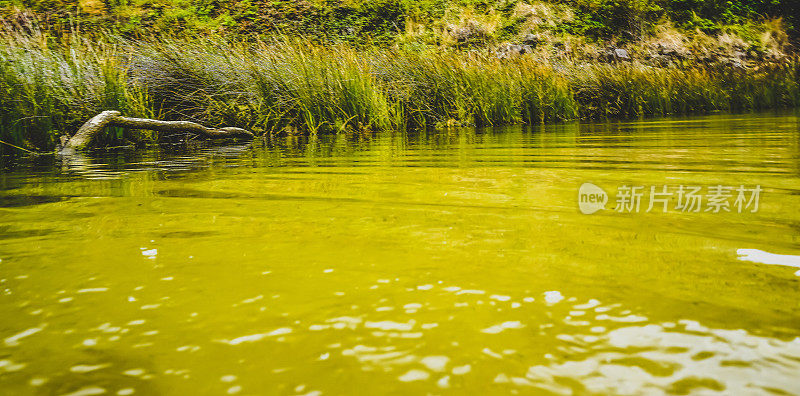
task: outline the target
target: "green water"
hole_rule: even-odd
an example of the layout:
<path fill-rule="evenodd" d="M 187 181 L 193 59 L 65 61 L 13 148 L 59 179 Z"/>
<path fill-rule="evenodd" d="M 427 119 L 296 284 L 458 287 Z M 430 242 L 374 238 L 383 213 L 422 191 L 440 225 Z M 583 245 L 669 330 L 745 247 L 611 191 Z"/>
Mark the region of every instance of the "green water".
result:
<path fill-rule="evenodd" d="M 620 123 L 356 136 L 293 137 L 236 146 L 98 153 L 82 157 L 8 160 L 0 184 L 0 394 L 141 394 L 145 395 L 238 394 L 657 394 L 661 393 L 800 394 L 800 174 L 800 132 L 797 115 L 720 116 Z M 758 211 L 685 212 L 673 207 L 646 212 L 650 185 L 675 190 L 681 185 L 762 187 Z M 588 181 L 609 193 L 608 209 L 586 216 L 578 210 L 578 187 Z M 647 186 L 639 213 L 616 212 L 615 196 L 620 186 Z"/>

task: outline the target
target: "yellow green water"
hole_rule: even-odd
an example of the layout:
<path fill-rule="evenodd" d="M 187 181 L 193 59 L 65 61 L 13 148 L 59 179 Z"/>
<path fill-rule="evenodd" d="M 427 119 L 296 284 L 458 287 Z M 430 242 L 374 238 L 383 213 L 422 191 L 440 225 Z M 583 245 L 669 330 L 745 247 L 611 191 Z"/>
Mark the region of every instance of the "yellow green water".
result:
<path fill-rule="evenodd" d="M 0 394 L 130 394 L 153 395 L 228 394 L 656 394 L 661 393 L 800 394 L 800 278 L 797 267 L 800 251 L 800 134 L 795 115 L 720 115 L 688 119 L 489 130 L 280 139 L 243 145 L 169 151 L 126 151 L 67 158 L 16 159 L 1 172 L 0 187 Z M 617 186 L 636 185 L 762 186 L 758 213 L 686 213 L 676 210 L 630 213 L 613 211 Z M 578 187 L 586 181 L 602 187 L 612 196 L 607 209 L 587 216 L 578 211 Z"/>

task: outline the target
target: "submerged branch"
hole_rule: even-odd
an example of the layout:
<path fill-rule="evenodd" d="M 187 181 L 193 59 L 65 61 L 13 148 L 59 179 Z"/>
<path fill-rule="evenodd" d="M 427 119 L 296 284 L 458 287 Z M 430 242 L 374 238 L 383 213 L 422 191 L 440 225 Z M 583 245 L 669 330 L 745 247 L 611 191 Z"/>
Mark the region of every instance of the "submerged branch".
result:
<path fill-rule="evenodd" d="M 71 151 L 84 149 L 89 145 L 96 134 L 106 127 L 119 127 L 131 129 L 143 129 L 164 132 L 186 132 L 204 136 L 210 138 L 223 138 L 238 137 L 253 138 L 254 134 L 244 129 L 233 127 L 211 128 L 189 121 L 165 121 L 121 116 L 119 111 L 108 110 L 102 112 L 86 122 L 64 145 L 61 151 Z"/>

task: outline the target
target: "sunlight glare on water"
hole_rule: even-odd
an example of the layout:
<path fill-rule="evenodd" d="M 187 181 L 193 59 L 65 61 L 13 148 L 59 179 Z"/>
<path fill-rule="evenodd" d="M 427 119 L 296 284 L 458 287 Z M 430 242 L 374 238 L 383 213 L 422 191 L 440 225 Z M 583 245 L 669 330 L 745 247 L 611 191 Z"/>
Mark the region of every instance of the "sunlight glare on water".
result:
<path fill-rule="evenodd" d="M 660 394 L 800 394 L 800 283 L 797 260 L 800 249 L 800 134 L 796 115 L 717 115 L 684 119 L 500 129 L 279 138 L 234 146 L 109 152 L 62 158 L 11 159 L 0 177 L 0 393 L 69 395 L 194 394 L 404 394 L 447 393 Z M 763 189 L 759 212 L 615 212 L 613 194 L 621 185 L 760 185 Z M 587 216 L 578 211 L 577 192 L 582 183 L 594 183 L 612 195 L 607 209 Z"/>

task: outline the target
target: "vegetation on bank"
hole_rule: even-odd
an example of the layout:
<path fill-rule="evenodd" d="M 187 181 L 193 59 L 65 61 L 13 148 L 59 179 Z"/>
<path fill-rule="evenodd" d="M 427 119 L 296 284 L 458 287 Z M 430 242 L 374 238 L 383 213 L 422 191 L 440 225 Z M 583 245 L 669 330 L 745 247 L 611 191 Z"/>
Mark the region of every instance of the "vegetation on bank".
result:
<path fill-rule="evenodd" d="M 52 149 L 61 135 L 72 134 L 84 121 L 104 110 L 120 110 L 124 115 L 161 119 L 186 119 L 206 124 L 236 126 L 261 134 L 369 131 L 438 126 L 469 125 L 481 126 L 584 118 L 627 117 L 721 111 L 743 111 L 797 106 L 800 102 L 798 83 L 800 64 L 795 57 L 748 68 L 727 65 L 655 67 L 635 61 L 610 64 L 555 62 L 530 56 L 499 58 L 493 53 L 471 52 L 413 51 L 375 48 L 357 49 L 348 45 L 321 46 L 302 39 L 286 38 L 267 41 L 225 40 L 217 38 L 163 38 L 158 40 L 88 39 L 73 34 L 57 41 L 36 30 L 26 33 L 7 31 L 0 36 L 0 140 L 27 148 Z M 159 139 L 154 133 L 111 130 L 105 138 L 108 145 L 125 140 Z"/>
<path fill-rule="evenodd" d="M 101 110 L 118 110 L 127 116 L 172 120 L 185 119 L 208 125 L 231 125 L 263 134 L 363 131 L 467 125 L 480 126 L 589 118 L 624 117 L 797 107 L 798 103 L 798 58 L 791 49 L 797 36 L 798 1 L 790 0 L 732 0 L 724 2 L 677 0 L 237 0 L 222 2 L 211 0 L 0 0 L 0 140 L 31 149 L 48 149 Z M 103 144 L 163 139 L 155 132 L 110 129 Z"/>
<path fill-rule="evenodd" d="M 303 36 L 321 42 L 411 43 L 415 45 L 446 44 L 468 33 L 471 45 L 520 40 L 528 33 L 544 33 L 557 39 L 579 36 L 591 40 L 637 40 L 654 32 L 656 26 L 667 22 L 684 31 L 715 35 L 726 33 L 738 34 L 748 41 L 757 41 L 760 21 L 783 17 L 789 33 L 796 37 L 800 5 L 796 0 L 739 0 L 717 1 L 680 0 L 335 0 L 0 0 L 0 18 L 12 20 L 24 14 L 37 16 L 44 29 L 56 33 L 78 28 L 84 32 L 105 31 L 130 37 L 167 33 L 221 33 L 249 36 L 277 33 Z"/>
<path fill-rule="evenodd" d="M 377 47 L 417 51 L 452 51 L 463 50 L 503 53 L 535 53 L 538 58 L 568 58 L 572 61 L 598 61 L 608 57 L 610 48 L 624 48 L 633 59 L 658 64 L 693 62 L 722 62 L 745 65 L 780 60 L 798 41 L 800 2 L 793 0 L 730 0 L 726 2 L 687 0 L 233 0 L 224 2 L 213 0 L 0 0 L 0 24 L 24 29 L 31 24 L 51 37 L 62 38 L 75 35 L 102 38 L 109 35 L 131 39 L 171 36 L 222 36 L 254 41 L 286 36 L 297 37 L 325 46 L 345 43 L 362 48 Z"/>

